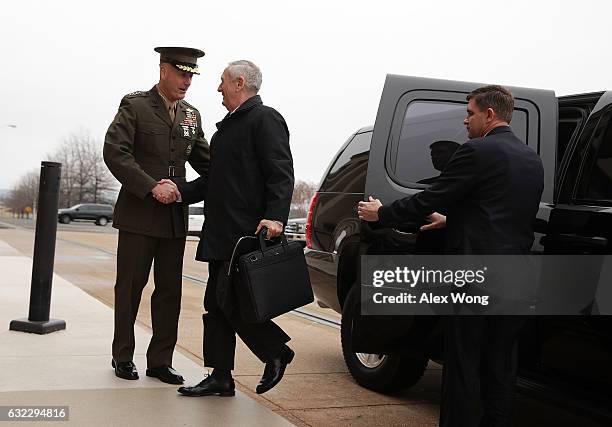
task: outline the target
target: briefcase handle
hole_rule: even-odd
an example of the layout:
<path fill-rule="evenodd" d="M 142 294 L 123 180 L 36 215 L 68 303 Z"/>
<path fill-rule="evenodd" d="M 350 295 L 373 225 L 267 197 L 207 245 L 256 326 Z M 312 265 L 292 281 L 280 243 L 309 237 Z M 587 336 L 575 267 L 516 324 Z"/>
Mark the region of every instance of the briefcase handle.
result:
<path fill-rule="evenodd" d="M 263 227 L 258 234 L 259 241 L 260 245 L 260 249 L 262 253 L 268 248 L 269 244 L 266 242 L 265 237 L 268 231 L 268 227 Z M 280 238 L 282 247 L 283 246 L 287 246 L 288 244 L 286 237 L 284 233 L 281 233 Z"/>
<path fill-rule="evenodd" d="M 227 276 L 231 276 L 232 269 L 237 263 L 237 257 L 241 254 L 237 252 L 238 248 L 243 240 L 254 239 L 259 239 L 259 247 L 262 253 L 269 247 L 264 238 L 268 230 L 267 227 L 263 227 L 257 235 L 253 236 L 244 236 L 239 239 L 236 243 L 233 250 L 228 267 Z M 286 247 L 288 244 L 286 237 L 283 232 L 280 237 L 281 243 L 282 246 Z"/>

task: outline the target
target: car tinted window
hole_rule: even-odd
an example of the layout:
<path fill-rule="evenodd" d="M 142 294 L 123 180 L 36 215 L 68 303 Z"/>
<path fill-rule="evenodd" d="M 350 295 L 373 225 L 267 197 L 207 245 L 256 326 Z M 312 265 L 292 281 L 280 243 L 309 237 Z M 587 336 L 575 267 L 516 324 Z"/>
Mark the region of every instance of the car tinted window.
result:
<path fill-rule="evenodd" d="M 559 118 L 557 142 L 557 167 L 561 164 L 566 151 L 571 141 L 575 139 L 580 133 L 581 126 L 588 117 L 588 112 L 584 108 L 572 107 L 559 108 Z"/>
<path fill-rule="evenodd" d="M 431 184 L 440 173 L 453 155 L 456 148 L 468 140 L 467 132 L 463 122 L 466 115 L 466 103 L 459 103 L 436 101 L 416 101 L 409 104 L 405 113 L 395 156 L 389 160 L 394 171 L 392 174 L 402 182 L 422 184 Z M 527 120 L 525 112 L 521 110 L 514 110 L 511 127 L 515 133 L 522 141 L 526 141 Z"/>
<path fill-rule="evenodd" d="M 612 109 L 606 112 L 594 134 L 585 153 L 585 162 L 583 167 L 577 194 L 577 198 L 595 201 L 602 201 L 607 205 L 612 203 Z"/>
<path fill-rule="evenodd" d="M 365 190 L 365 183 L 372 132 L 367 132 L 356 134 L 344 150 L 340 154 L 330 170 L 321 187 L 321 191 L 334 192 L 363 193 Z"/>
<path fill-rule="evenodd" d="M 204 213 L 204 208 L 201 206 L 190 206 L 189 209 L 189 215 L 203 215 Z"/>

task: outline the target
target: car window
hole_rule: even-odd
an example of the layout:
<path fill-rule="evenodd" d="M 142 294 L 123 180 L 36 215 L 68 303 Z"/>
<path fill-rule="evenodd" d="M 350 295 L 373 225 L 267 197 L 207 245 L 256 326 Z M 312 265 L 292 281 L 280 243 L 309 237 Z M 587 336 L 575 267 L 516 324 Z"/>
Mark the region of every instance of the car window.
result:
<path fill-rule="evenodd" d="M 584 155 L 584 160 L 582 171 L 576 196 L 579 199 L 597 202 L 603 202 L 602 204 L 608 205 L 612 204 L 612 109 L 610 109 L 603 115 Z"/>
<path fill-rule="evenodd" d="M 201 206 L 190 206 L 189 209 L 189 215 L 204 215 L 204 208 Z"/>
<path fill-rule="evenodd" d="M 337 158 L 325 179 L 321 187 L 321 191 L 332 192 L 363 193 L 365 190 L 365 183 L 372 131 L 363 133 L 356 134 L 350 142 Z"/>
<path fill-rule="evenodd" d="M 396 153 L 394 158 L 389 160 L 393 170 L 391 174 L 401 182 L 421 184 L 431 184 L 440 174 L 458 147 L 468 140 L 467 131 L 463 122 L 466 115 L 466 109 L 467 103 L 457 102 L 429 101 L 413 101 L 407 107 L 402 124 Z M 514 110 L 511 127 L 519 139 L 526 141 L 527 120 L 525 111 L 520 110 Z"/>
<path fill-rule="evenodd" d="M 573 141 L 580 134 L 581 126 L 588 117 L 588 111 L 583 108 L 574 107 L 559 108 L 559 118 L 557 142 L 557 154 L 556 152 L 557 161 L 556 166 L 560 165 L 571 141 Z"/>

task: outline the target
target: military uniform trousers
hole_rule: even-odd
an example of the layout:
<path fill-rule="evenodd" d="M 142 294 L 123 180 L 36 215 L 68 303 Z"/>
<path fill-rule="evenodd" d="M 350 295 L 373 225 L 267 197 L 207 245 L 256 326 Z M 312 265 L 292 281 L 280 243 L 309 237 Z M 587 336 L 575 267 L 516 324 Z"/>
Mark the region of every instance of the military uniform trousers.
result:
<path fill-rule="evenodd" d="M 112 347 L 113 358 L 119 362 L 132 360 L 135 346 L 134 327 L 143 289 L 147 283 L 153 261 L 154 261 L 154 278 L 155 288 L 151 298 L 152 337 L 147 350 L 147 366 L 151 368 L 172 364 L 172 357 L 176 342 L 182 290 L 182 273 L 185 238 L 159 238 L 136 234 L 120 230 L 119 234 L 117 256 L 117 275 L 115 287 L 115 306 L 114 337 Z"/>
<path fill-rule="evenodd" d="M 510 426 L 517 370 L 517 336 L 526 321 L 523 316 L 450 316 L 444 319 L 444 353 L 445 357 L 443 371 L 442 400 L 440 422 L 440 427 L 493 427 Z"/>
<path fill-rule="evenodd" d="M 204 307 L 206 312 L 203 316 L 204 331 L 203 350 L 205 366 L 225 370 L 234 370 L 234 360 L 237 334 L 247 346 L 262 362 L 266 363 L 278 356 L 284 345 L 291 338 L 277 325 L 271 321 L 260 323 L 247 323 L 243 321 L 235 301 L 231 308 L 227 308 L 227 304 L 220 305 L 219 301 L 228 300 L 222 295 L 225 288 L 231 293 L 233 288 L 228 281 L 232 280 L 227 276 L 229 261 L 210 261 L 209 266 L 209 275 L 204 298 Z"/>

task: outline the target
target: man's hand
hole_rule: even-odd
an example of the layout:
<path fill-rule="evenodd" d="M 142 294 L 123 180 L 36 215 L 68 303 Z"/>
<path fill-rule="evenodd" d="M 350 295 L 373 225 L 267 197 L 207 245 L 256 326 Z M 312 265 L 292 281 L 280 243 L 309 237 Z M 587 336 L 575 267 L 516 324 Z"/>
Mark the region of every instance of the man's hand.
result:
<path fill-rule="evenodd" d="M 446 227 L 446 216 L 436 212 L 435 212 L 430 215 L 426 218 L 431 222 L 427 224 L 420 227 L 420 231 L 425 231 L 433 229 L 440 229 Z"/>
<path fill-rule="evenodd" d="M 169 179 L 161 179 L 159 182 L 159 184 L 167 184 L 174 188 L 174 192 L 176 197 L 176 201 L 181 201 L 182 197 L 175 182 Z"/>
<path fill-rule="evenodd" d="M 283 225 L 279 222 L 271 220 L 262 219 L 258 225 L 255 234 L 259 233 L 262 228 L 267 228 L 268 230 L 265 239 L 268 240 L 279 236 L 283 231 Z"/>
<path fill-rule="evenodd" d="M 378 211 L 382 204 L 379 199 L 375 199 L 371 196 L 369 196 L 369 202 L 360 201 L 358 205 L 358 215 L 360 219 L 367 221 L 373 222 L 379 220 Z"/>
<path fill-rule="evenodd" d="M 173 203 L 181 198 L 181 196 L 175 183 L 168 179 L 161 179 L 158 183 L 152 190 L 153 197 L 158 201 L 165 204 Z"/>

